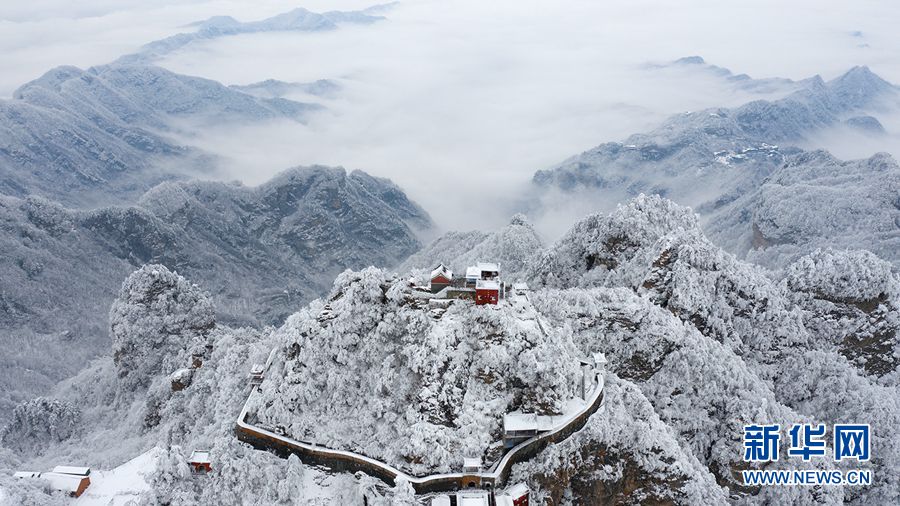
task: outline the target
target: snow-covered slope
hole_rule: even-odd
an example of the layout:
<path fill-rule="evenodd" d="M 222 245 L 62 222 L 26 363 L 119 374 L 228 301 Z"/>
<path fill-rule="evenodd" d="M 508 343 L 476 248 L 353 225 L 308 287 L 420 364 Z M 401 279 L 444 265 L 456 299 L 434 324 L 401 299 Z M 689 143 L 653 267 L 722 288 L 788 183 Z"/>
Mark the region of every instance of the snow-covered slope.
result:
<path fill-rule="evenodd" d="M 862 372 L 884 384 L 897 386 L 900 382 L 900 296 L 900 285 L 889 264 L 867 251 L 833 250 L 829 249 L 815 251 L 790 265 L 785 282 L 791 290 L 792 301 L 803 309 L 805 323 L 812 333 L 834 346 Z"/>
<path fill-rule="evenodd" d="M 73 67 L 59 67 L 18 89 L 11 100 L 0 101 L 0 192 L 15 196 L 40 195 L 74 206 L 89 206 L 130 201 L 160 181 L 192 175 L 197 176 L 213 169 L 210 156 L 181 145 L 169 136 L 177 129 L 174 120 L 188 120 L 195 124 L 202 124 L 287 118 L 300 121 L 321 107 L 277 98 L 260 98 L 232 89 L 214 81 L 176 74 L 155 66 L 113 64 L 83 70 Z"/>
<path fill-rule="evenodd" d="M 687 113 L 675 116 L 650 133 L 633 135 L 621 143 L 607 143 L 572 158 L 553 169 L 538 171 L 533 179 L 537 185 L 574 189 L 578 187 L 621 187 L 634 195 L 656 187 L 662 193 L 695 205 L 706 201 L 688 185 L 702 181 L 707 188 L 714 183 L 725 183 L 719 177 L 734 177 L 747 173 L 741 180 L 760 180 L 779 164 L 785 154 L 775 144 L 798 141 L 819 128 L 835 124 L 858 111 L 877 107 L 880 101 L 896 100 L 898 90 L 865 67 L 857 67 L 827 83 L 820 78 L 814 79 L 803 89 L 777 101 L 755 101 L 732 110 L 720 108 Z"/>
<path fill-rule="evenodd" d="M 898 279 L 886 262 L 867 252 L 820 250 L 791 264 L 783 281 L 721 250 L 706 239 L 691 211 L 662 198 L 640 196 L 610 214 L 587 216 L 527 267 L 532 295 L 494 307 L 477 307 L 462 301 L 438 312 L 405 279 L 374 268 L 340 274 L 329 297 L 312 302 L 271 333 L 230 329 L 219 323 L 210 328 L 202 314 L 186 312 L 182 302 L 202 298 L 190 284 L 174 278 L 173 294 L 152 288 L 152 266 L 136 272 L 116 303 L 113 326 L 124 331 L 118 342 L 132 340 L 170 320 L 172 337 L 155 349 L 162 357 L 148 387 L 125 380 L 109 356 L 53 392 L 57 399 L 83 398 L 82 423 L 93 431 L 75 431 L 24 464 L 37 467 L 63 455 L 74 461 L 97 459 L 97 443 L 118 436 L 131 457 L 151 448 L 163 433 L 168 444 L 148 482 L 152 500 L 238 504 L 250 496 L 266 503 L 367 500 L 371 504 L 413 504 L 408 483 L 391 488 L 367 476 L 317 475 L 316 486 L 306 487 L 312 468 L 237 444 L 231 429 L 247 394 L 245 374 L 250 363 L 262 363 L 272 348 L 279 350 L 258 395 L 251 397 L 253 421 L 299 438 L 370 454 L 410 470 L 445 469 L 467 453 L 492 446 L 500 413 L 517 406 L 552 411 L 571 393 L 570 361 L 599 350 L 608 358 L 603 404 L 579 432 L 513 467 L 512 479 L 528 483 L 535 502 L 592 504 L 657 502 L 681 504 L 893 504 L 900 500 L 900 446 L 892 431 L 900 422 L 898 383 Z M 740 440 L 744 423 L 871 423 L 873 461 L 850 466 L 872 469 L 875 482 L 869 487 L 745 487 L 738 472 L 758 465 L 743 462 Z M 185 454 L 198 447 L 211 449 L 218 470 L 202 480 L 186 479 Z M 173 376 L 169 370 L 188 362 L 200 327 L 209 346 L 193 373 Z M 847 464 L 783 458 L 772 467 L 795 469 L 847 468 Z M 19 495 L 40 493 L 0 479 L 0 485 Z M 18 466 L 22 458 L 0 452 L 0 462 Z M 137 356 L 154 351 L 118 346 Z"/>
<path fill-rule="evenodd" d="M 713 215 L 705 228 L 715 242 L 749 260 L 772 267 L 780 267 L 817 248 L 867 249 L 896 265 L 900 265 L 900 168 L 894 158 L 885 153 L 879 153 L 868 159 L 844 162 L 823 151 L 813 151 L 791 157 L 777 169 L 755 190 L 737 200 L 727 211 Z"/>
<path fill-rule="evenodd" d="M 82 429 L 45 449 L 36 445 L 36 438 L 21 439 L 27 450 L 13 452 L 0 445 L 0 488 L 13 504 L 119 504 L 132 499 L 141 504 L 220 504 L 226 506 L 253 504 L 317 505 L 326 504 L 361 504 L 365 494 L 370 504 L 387 506 L 385 485 L 370 477 L 334 473 L 304 465 L 295 457 L 285 460 L 269 453 L 254 450 L 234 439 L 234 423 L 248 392 L 246 376 L 251 364 L 264 362 L 276 341 L 271 334 L 247 329 L 233 329 L 216 322 L 208 331 L 201 366 L 180 377 L 181 389 L 173 389 L 168 369 L 154 376 L 148 385 L 135 383 L 120 375 L 111 353 L 96 360 L 78 376 L 60 385 L 52 394 L 57 398 L 77 399 L 83 410 Z M 170 327 L 166 345 L 150 350 L 120 349 L 119 354 L 130 355 L 129 363 L 149 353 L 165 367 L 187 367 L 195 361 L 191 358 L 192 328 L 209 325 L 206 318 L 195 319 L 184 311 L 206 297 L 191 283 L 160 265 L 149 265 L 129 276 L 117 301 L 112 324 L 122 330 L 121 341 L 139 341 L 147 331 L 157 327 L 170 314 L 181 313 L 181 324 Z M 94 482 L 77 501 L 46 489 L 39 481 L 13 479 L 12 471 L 24 469 L 45 470 L 62 463 L 92 466 Z M 186 460 L 193 449 L 209 450 L 213 473 L 197 476 L 190 474 Z M 169 289 L 158 291 L 158 281 L 166 280 Z"/>
<path fill-rule="evenodd" d="M 390 182 L 358 172 L 318 167 L 291 169 L 258 187 L 206 182 L 167 183 L 146 193 L 137 205 L 76 212 L 41 198 L 0 198 L 0 275 L 8 287 L 0 295 L 0 341 L 9 351 L 3 355 L 2 394 L 0 404 L 6 407 L 49 389 L 52 384 L 79 371 L 89 359 L 108 347 L 107 322 L 108 308 L 125 275 L 143 263 L 158 262 L 189 276 L 213 294 L 215 309 L 221 319 L 232 324 L 273 325 L 331 287 L 334 276 L 346 268 L 394 265 L 419 248 L 416 230 L 430 225 L 430 217 Z"/>

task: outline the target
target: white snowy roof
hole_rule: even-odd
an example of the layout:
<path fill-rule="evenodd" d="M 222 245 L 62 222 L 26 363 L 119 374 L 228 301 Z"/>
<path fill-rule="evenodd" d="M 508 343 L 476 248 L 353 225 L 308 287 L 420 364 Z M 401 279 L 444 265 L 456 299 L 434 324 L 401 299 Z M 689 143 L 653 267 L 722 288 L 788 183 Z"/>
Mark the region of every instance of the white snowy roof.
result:
<path fill-rule="evenodd" d="M 513 289 L 516 290 L 528 290 L 529 288 L 526 282 L 517 282 L 513 284 Z"/>
<path fill-rule="evenodd" d="M 42 473 L 39 477 L 50 482 L 52 489 L 73 493 L 77 491 L 82 481 L 88 477 L 68 474 L 50 473 Z"/>
<path fill-rule="evenodd" d="M 604 353 L 594 353 L 593 356 L 595 364 L 600 365 L 605 364 L 609 361 L 606 358 Z"/>
<path fill-rule="evenodd" d="M 446 495 L 439 495 L 431 499 L 431 506 L 450 506 L 451 502 L 450 497 Z"/>
<path fill-rule="evenodd" d="M 477 268 L 481 271 L 499 272 L 499 264 L 494 263 L 490 262 L 477 262 Z"/>
<path fill-rule="evenodd" d="M 528 486 L 524 483 L 520 482 L 506 489 L 506 494 L 510 495 L 512 498 L 517 499 L 529 494 L 529 490 Z"/>
<path fill-rule="evenodd" d="M 65 474 L 84 476 L 90 475 L 90 467 L 62 466 L 55 466 L 52 472 L 56 473 Z"/>
<path fill-rule="evenodd" d="M 533 431 L 537 430 L 536 415 L 530 414 L 510 413 L 504 415 L 503 422 L 504 432 L 517 431 Z"/>
<path fill-rule="evenodd" d="M 463 459 L 463 468 L 479 468 L 482 466 L 482 462 L 480 458 L 474 457 L 470 458 L 468 457 Z"/>
<path fill-rule="evenodd" d="M 500 286 L 499 282 L 494 280 L 478 280 L 476 283 L 476 289 L 489 290 L 499 290 Z"/>
<path fill-rule="evenodd" d="M 508 495 L 495 495 L 495 502 L 496 506 L 514 506 L 513 498 Z"/>
<path fill-rule="evenodd" d="M 255 375 L 262 374 L 264 373 L 265 369 L 263 364 L 253 364 L 251 368 L 250 373 Z"/>
<path fill-rule="evenodd" d="M 440 263 L 431 273 L 430 278 L 432 279 L 439 275 L 442 275 L 450 279 L 452 278 L 452 271 L 448 268 L 441 264 Z"/>
<path fill-rule="evenodd" d="M 489 497 L 487 491 L 481 490 L 472 490 L 470 491 L 465 491 L 457 493 L 457 506 L 487 506 L 489 503 Z"/>
<path fill-rule="evenodd" d="M 466 278 L 479 278 L 481 275 L 481 269 L 477 266 L 469 266 L 466 270 Z"/>
<path fill-rule="evenodd" d="M 17 471 L 19 472 L 15 472 L 13 476 L 16 478 L 36 478 L 40 477 L 41 473 L 40 472 L 32 471 Z"/>
<path fill-rule="evenodd" d="M 553 429 L 553 419 L 549 416 L 541 416 L 531 413 L 509 413 L 504 415 L 503 420 L 504 432 L 519 431 L 546 431 Z"/>
<path fill-rule="evenodd" d="M 209 452 L 204 450 L 194 450 L 191 455 L 189 459 L 189 463 L 210 463 L 211 461 L 209 456 Z"/>

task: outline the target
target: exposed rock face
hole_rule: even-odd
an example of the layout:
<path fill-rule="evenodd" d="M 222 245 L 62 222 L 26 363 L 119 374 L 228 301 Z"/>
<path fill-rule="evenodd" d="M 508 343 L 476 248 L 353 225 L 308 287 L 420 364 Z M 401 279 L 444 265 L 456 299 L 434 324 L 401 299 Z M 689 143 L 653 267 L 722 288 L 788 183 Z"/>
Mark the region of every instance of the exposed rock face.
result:
<path fill-rule="evenodd" d="M 537 486 L 532 501 L 539 504 L 635 505 L 640 504 L 726 504 L 726 494 L 715 482 L 707 469 L 692 455 L 682 449 L 675 435 L 660 419 L 639 389 L 629 382 L 611 377 L 606 384 L 603 409 L 592 417 L 587 426 L 569 439 L 547 449 L 532 461 L 515 466 L 512 480 L 526 480 Z"/>
<path fill-rule="evenodd" d="M 839 160 L 824 151 L 812 151 L 789 158 L 783 167 L 776 170 L 754 191 L 736 200 L 729 212 L 711 218 L 706 228 L 716 242 L 750 260 L 773 267 L 781 267 L 818 248 L 869 249 L 880 257 L 897 265 L 900 260 L 900 165 L 887 153 L 878 153 L 867 159 L 847 162 Z"/>
<path fill-rule="evenodd" d="M 891 384 L 896 384 L 900 378 L 897 373 L 900 362 L 900 288 L 889 264 L 867 251 L 828 250 L 818 250 L 790 265 L 786 282 L 793 292 L 793 300 L 805 310 L 805 322 L 814 334 L 838 347 L 841 353 L 863 373 Z"/>

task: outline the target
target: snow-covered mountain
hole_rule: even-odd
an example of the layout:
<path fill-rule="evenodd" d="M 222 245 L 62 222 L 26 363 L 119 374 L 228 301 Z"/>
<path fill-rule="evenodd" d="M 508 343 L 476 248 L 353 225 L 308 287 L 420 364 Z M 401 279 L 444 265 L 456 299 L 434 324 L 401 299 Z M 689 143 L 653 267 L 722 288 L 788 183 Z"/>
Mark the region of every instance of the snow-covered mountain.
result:
<path fill-rule="evenodd" d="M 511 479 L 529 484 L 534 502 L 725 504 L 894 504 L 900 499 L 900 447 L 892 431 L 900 421 L 898 382 L 900 281 L 886 262 L 867 252 L 822 249 L 790 265 L 785 280 L 773 281 L 762 268 L 738 260 L 706 239 L 693 212 L 662 198 L 640 196 L 607 215 L 590 215 L 527 266 L 532 295 L 485 309 L 460 301 L 436 313 L 405 280 L 375 269 L 340 274 L 329 297 L 314 301 L 273 332 L 231 329 L 212 319 L 206 296 L 161 265 L 139 269 L 124 285 L 111 314 L 116 351 L 56 390 L 56 399 L 80 398 L 104 407 L 80 410 L 46 400 L 20 405 L 22 419 L 41 419 L 41 414 L 75 422 L 59 425 L 48 448 L 34 446 L 41 436 L 23 432 L 19 421 L 8 428 L 40 456 L 27 460 L 35 466 L 63 453 L 92 464 L 92 440 L 120 433 L 131 453 L 118 458 L 122 462 L 151 448 L 163 433 L 169 440 L 147 482 L 155 500 L 240 503 L 251 498 L 277 503 L 292 493 L 302 500 L 367 500 L 371 504 L 414 504 L 407 485 L 388 486 L 371 477 L 338 473 L 327 480 L 318 474 L 317 485 L 291 491 L 270 487 L 271 480 L 288 475 L 297 483 L 320 471 L 237 443 L 231 430 L 246 395 L 245 370 L 276 347 L 276 357 L 257 397 L 251 397 L 256 420 L 295 436 L 361 452 L 407 468 L 443 469 L 464 453 L 489 446 L 498 416 L 519 402 L 550 410 L 570 386 L 549 372 L 566 370 L 566 360 L 601 350 L 608 359 L 603 405 L 578 432 L 514 467 Z M 868 487 L 744 487 L 738 471 L 757 466 L 743 462 L 740 439 L 744 423 L 826 423 L 871 423 L 873 462 L 857 464 L 874 470 L 875 483 Z M 203 480 L 184 479 L 186 448 L 209 448 L 222 470 Z M 775 467 L 822 469 L 845 464 L 784 458 Z M 39 493 L 0 478 L 17 498 Z M 203 356 L 201 368 L 179 373 L 193 354 Z M 94 426 L 92 436 L 65 427 Z M 6 454 L 7 466 L 22 460 Z"/>
<path fill-rule="evenodd" d="M 188 26 L 196 29 L 192 32 L 181 33 L 145 44 L 137 53 L 121 57 L 118 61 L 126 63 L 151 63 L 175 51 L 195 42 L 212 40 L 220 37 L 267 32 L 314 32 L 332 30 L 343 24 L 370 24 L 385 19 L 378 15 L 387 5 L 377 5 L 366 9 L 355 11 L 330 11 L 322 13 L 313 12 L 303 8 L 298 8 L 259 21 L 243 22 L 229 16 L 215 16 L 205 20 L 192 23 Z"/>
<path fill-rule="evenodd" d="M 18 89 L 11 100 L 0 101 L 0 192 L 14 196 L 41 195 L 71 206 L 90 206 L 131 201 L 159 182 L 188 175 L 198 176 L 214 170 L 210 157 L 173 139 L 172 134 L 178 131 L 172 120 L 184 119 L 200 124 L 287 118 L 299 121 L 322 107 L 278 98 L 259 98 L 230 88 L 211 80 L 176 74 L 155 66 L 113 64 L 83 70 L 73 67 L 59 67 Z"/>
<path fill-rule="evenodd" d="M 273 372 L 262 384 L 260 395 L 253 397 L 250 414 L 261 426 L 277 428 L 295 439 L 315 441 L 331 448 L 357 451 L 414 474 L 457 471 L 463 456 L 492 459 L 499 448 L 503 414 L 515 410 L 554 416 L 565 412 L 567 403 L 578 396 L 575 386 L 582 375 L 580 357 L 563 330 L 543 327 L 527 299 L 497 307 L 476 306 L 472 303 L 452 304 L 444 311 L 434 311 L 425 297 L 405 281 L 372 268 L 339 276 L 330 295 L 292 316 L 274 336 L 280 344 Z"/>
<path fill-rule="evenodd" d="M 881 101 L 897 100 L 898 90 L 865 67 L 857 67 L 828 82 L 814 77 L 805 88 L 777 101 L 754 101 L 735 109 L 712 109 L 681 114 L 671 118 L 650 133 L 633 135 L 623 142 L 606 143 L 574 157 L 551 169 L 538 171 L 533 178 L 538 186 L 553 186 L 568 190 L 583 188 L 617 189 L 628 194 L 654 192 L 697 206 L 715 201 L 717 197 L 763 179 L 782 163 L 785 157 L 797 150 L 779 148 L 776 144 L 796 142 L 820 128 L 834 125 L 867 109 L 877 107 Z"/>
<path fill-rule="evenodd" d="M 341 89 L 341 85 L 336 81 L 328 79 L 322 79 L 311 82 L 288 82 L 271 79 L 245 85 L 232 85 L 231 88 L 246 93 L 263 98 L 282 98 L 288 95 L 303 94 L 326 98 L 332 97 Z"/>
<path fill-rule="evenodd" d="M 881 152 L 865 160 L 841 161 L 824 151 L 810 151 L 790 157 L 753 191 L 737 199 L 727 210 L 711 215 L 705 228 L 715 242 L 749 260 L 772 267 L 780 267 L 817 248 L 867 249 L 896 265 L 900 265 L 900 166 L 891 155 Z"/>
<path fill-rule="evenodd" d="M 421 246 L 416 235 L 431 224 L 429 216 L 389 181 L 361 173 L 321 167 L 291 169 L 259 187 L 197 181 L 164 183 L 145 194 L 136 205 L 103 208 L 87 211 L 71 210 L 44 198 L 0 198 L 3 225 L 0 229 L 1 275 L 6 287 L 0 296 L 0 339 L 11 351 L 3 356 L 3 406 L 9 406 L 79 371 L 87 361 L 107 347 L 107 310 L 124 276 L 138 266 L 155 261 L 190 276 L 212 294 L 216 311 L 223 322 L 256 326 L 279 323 L 301 305 L 329 290 L 335 275 L 347 268 L 395 265 Z"/>
<path fill-rule="evenodd" d="M 739 261 L 709 242 L 699 229 L 698 220 L 688 210 L 658 197 L 639 197 L 608 216 L 594 215 L 579 223 L 533 266 L 531 285 L 557 288 L 535 293 L 535 305 L 554 323 L 568 322 L 575 329 L 576 342 L 605 349 L 614 373 L 638 386 L 662 420 L 677 433 L 681 445 L 699 459 L 734 498 L 761 492 L 744 489 L 734 481 L 733 472 L 745 466 L 734 442 L 742 424 L 774 419 L 792 423 L 809 418 L 823 424 L 866 419 L 880 435 L 874 445 L 882 456 L 876 463 L 885 480 L 868 490 L 846 490 L 829 500 L 871 504 L 896 501 L 900 492 L 895 475 L 900 462 L 900 450 L 890 428 L 900 419 L 900 398 L 896 390 L 898 373 L 891 357 L 900 352 L 896 320 L 890 316 L 897 304 L 896 277 L 885 263 L 866 253 L 836 251 L 799 260 L 789 281 L 773 282 L 761 269 Z M 765 489 L 761 493 L 797 493 L 793 500 L 813 500 L 808 492 Z M 830 298 L 843 307 L 844 316 L 835 322 L 836 307 L 827 305 Z M 787 497 L 770 499 L 785 503 Z M 806 301 L 798 310 L 797 300 Z"/>
<path fill-rule="evenodd" d="M 796 91 L 811 83 L 813 78 L 797 81 L 791 79 L 775 77 L 767 78 L 754 78 L 744 73 L 736 74 L 727 68 L 706 62 L 702 57 L 694 55 L 680 58 L 671 62 L 646 64 L 645 68 L 650 71 L 658 71 L 673 70 L 687 72 L 697 75 L 706 75 L 723 81 L 734 88 L 747 92 L 760 95 L 785 94 Z"/>
<path fill-rule="evenodd" d="M 841 162 L 821 152 L 806 153 L 795 146 L 819 130 L 847 123 L 868 125 L 868 132 L 881 130 L 875 115 L 884 108 L 898 105 L 898 89 L 865 67 L 857 67 L 827 83 L 818 77 L 802 82 L 802 89 L 776 101 L 757 100 L 735 109 L 712 109 L 676 115 L 648 134 L 635 134 L 624 141 L 603 144 L 568 160 L 553 169 L 538 171 L 534 177 L 536 209 L 551 208 L 560 202 L 580 198 L 596 207 L 609 207 L 641 193 L 661 195 L 701 212 L 711 237 L 733 252 L 770 266 L 782 266 L 781 252 L 754 254 L 750 250 L 764 245 L 752 243 L 752 222 L 758 213 L 760 220 L 779 221 L 779 227 L 786 230 L 806 228 L 809 235 L 793 234 L 789 240 L 797 246 L 787 258 L 787 262 L 838 236 L 824 227 L 803 221 L 814 212 L 802 206 L 815 202 L 818 211 L 827 210 L 829 217 L 850 205 L 859 207 L 862 213 L 843 213 L 840 220 L 854 230 L 841 245 L 847 247 L 881 249 L 890 261 L 900 261 L 889 244 L 864 238 L 866 234 L 892 235 L 897 229 L 894 217 L 898 209 L 892 197 L 854 203 L 851 198 L 831 199 L 840 195 L 864 195 L 877 185 L 885 184 L 885 193 L 895 187 L 896 163 L 886 155 L 878 155 L 867 161 Z M 850 172 L 843 178 L 818 173 L 820 169 L 833 172 L 839 166 Z M 766 194 L 778 205 L 778 210 L 766 209 Z"/>

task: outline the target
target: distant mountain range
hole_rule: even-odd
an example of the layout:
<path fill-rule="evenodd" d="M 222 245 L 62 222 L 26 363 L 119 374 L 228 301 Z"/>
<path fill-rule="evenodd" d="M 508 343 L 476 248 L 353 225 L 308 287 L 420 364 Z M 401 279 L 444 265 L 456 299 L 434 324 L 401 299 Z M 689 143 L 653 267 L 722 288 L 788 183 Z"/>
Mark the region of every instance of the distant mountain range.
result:
<path fill-rule="evenodd" d="M 699 56 L 688 56 L 669 62 L 660 64 L 656 63 L 645 64 L 644 68 L 651 71 L 668 70 L 680 70 L 697 74 L 710 76 L 722 80 L 734 88 L 747 92 L 757 94 L 766 94 L 787 93 L 796 91 L 810 84 L 816 78 L 811 78 L 798 81 L 786 78 L 775 77 L 767 78 L 754 78 L 744 73 L 738 74 L 733 73 L 730 69 L 709 63 Z"/>
<path fill-rule="evenodd" d="M 151 63 L 175 51 L 198 41 L 206 41 L 228 36 L 268 32 L 314 32 L 332 30 L 343 24 L 369 24 L 385 19 L 377 14 L 391 5 L 384 4 L 357 11 L 330 11 L 322 13 L 313 12 L 303 8 L 299 8 L 258 21 L 242 22 L 230 16 L 215 16 L 203 21 L 194 22 L 188 26 L 196 30 L 192 32 L 180 33 L 146 44 L 136 53 L 121 57 L 119 61 L 123 63 Z"/>
<path fill-rule="evenodd" d="M 0 192 L 14 196 L 41 195 L 75 207 L 128 202 L 161 181 L 208 174 L 215 168 L 211 156 L 184 146 L 172 137 L 177 131 L 173 119 L 187 119 L 202 124 L 284 118 L 300 121 L 322 107 L 278 98 L 261 98 L 233 89 L 211 80 L 176 74 L 156 66 L 111 64 L 83 70 L 73 67 L 59 67 L 18 89 L 11 100 L 0 101 Z"/>
<path fill-rule="evenodd" d="M 763 250 L 772 242 L 739 240 L 729 236 L 736 233 L 744 237 L 750 235 L 756 207 L 746 197 L 761 190 L 770 178 L 784 178 L 788 170 L 793 184 L 822 188 L 828 185 L 809 164 L 819 163 L 821 156 L 807 154 L 796 146 L 821 129 L 847 124 L 876 134 L 884 129 L 872 114 L 897 106 L 900 101 L 898 88 L 882 79 L 865 67 L 856 67 L 839 77 L 827 82 L 818 77 L 803 81 L 804 87 L 782 99 L 772 101 L 758 100 L 734 109 L 718 108 L 676 115 L 650 133 L 633 135 L 622 142 L 606 143 L 567 160 L 555 168 L 538 171 L 533 177 L 534 191 L 527 201 L 540 202 L 532 210 L 549 208 L 562 202 L 551 189 L 563 191 L 563 201 L 579 196 L 588 201 L 606 203 L 604 208 L 640 193 L 661 195 L 694 208 L 709 223 L 728 223 L 741 227 L 739 232 L 722 226 L 707 229 L 712 238 L 727 244 L 733 252 L 746 257 L 753 250 Z M 867 248 L 866 232 L 883 231 L 882 224 L 898 220 L 900 210 L 891 198 L 858 204 L 859 213 L 845 216 L 858 232 L 856 247 Z M 859 168 L 878 166 L 879 181 L 891 188 L 898 175 L 897 164 L 888 155 L 879 155 L 877 163 L 854 162 L 851 166 Z M 757 251 L 751 256 L 757 261 L 774 267 L 797 256 L 783 258 L 784 250 L 770 254 Z M 844 185 L 854 181 L 863 185 L 845 189 L 864 193 L 863 188 L 872 182 L 860 173 L 858 177 L 844 178 Z M 786 212 L 781 215 L 781 227 L 792 228 L 783 221 L 802 217 L 802 213 Z M 815 248 L 796 236 L 797 255 Z M 881 249 L 886 259 L 900 263 L 900 252 Z M 830 201 L 811 198 L 819 207 L 832 205 Z M 794 228 L 808 226 L 797 222 Z M 818 197 L 828 197 L 820 190 Z"/>
<path fill-rule="evenodd" d="M 232 85 L 231 88 L 246 93 L 263 98 L 282 98 L 289 95 L 296 94 L 303 94 L 326 98 L 330 98 L 336 95 L 342 86 L 336 81 L 328 79 L 321 79 L 316 81 L 304 83 L 279 81 L 281 80 L 268 79 L 260 82 L 243 85 Z"/>
<path fill-rule="evenodd" d="M 271 80 L 242 87 L 229 87 L 215 81 L 173 73 L 139 59 L 127 59 L 87 69 L 60 66 L 19 88 L 10 100 L 0 101 L 0 280 L 0 343 L 13 350 L 2 359 L 0 406 L 4 408 L 42 392 L 80 370 L 107 346 L 109 305 L 125 274 L 150 261 L 190 275 L 210 293 L 219 318 L 229 324 L 261 326 L 278 323 L 297 307 L 324 293 L 341 270 L 372 265 L 393 266 L 421 247 L 418 236 L 433 226 L 429 215 L 392 182 L 357 171 L 319 167 L 290 169 L 258 187 L 196 180 L 216 175 L 217 158 L 184 144 L 195 128 L 281 119 L 302 122 L 323 106 L 283 99 L 285 93 L 327 96 L 340 89 L 336 82 L 288 83 Z M 216 18 L 200 24 L 200 34 L 250 33 L 254 31 L 327 29 L 343 22 L 370 22 L 381 18 L 361 12 L 316 14 L 300 9 L 258 23 L 238 23 Z"/>

